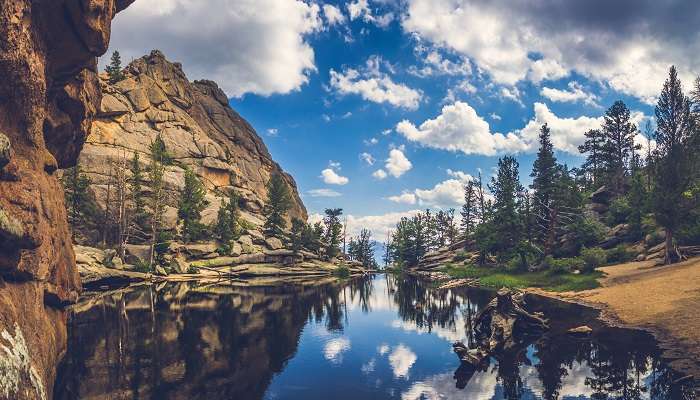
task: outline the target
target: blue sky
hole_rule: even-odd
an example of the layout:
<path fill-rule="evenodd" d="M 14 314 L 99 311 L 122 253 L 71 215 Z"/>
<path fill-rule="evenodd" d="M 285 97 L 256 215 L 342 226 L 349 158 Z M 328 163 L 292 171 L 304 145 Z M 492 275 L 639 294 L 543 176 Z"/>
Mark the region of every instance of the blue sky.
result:
<path fill-rule="evenodd" d="M 528 184 L 540 124 L 549 123 L 559 160 L 574 166 L 582 161 L 576 150 L 586 130 L 599 126 L 605 109 L 618 99 L 625 100 L 638 124 L 653 116 L 653 105 L 669 66 L 676 63 L 689 90 L 698 60 L 687 54 L 697 54 L 687 31 L 655 27 L 684 16 L 692 21 L 699 13 L 694 3 L 678 1 L 661 10 L 655 2 L 620 2 L 620 7 L 607 7 L 603 1 L 573 2 L 546 0 L 526 2 L 451 0 L 366 0 L 334 1 L 290 0 L 214 0 L 195 2 L 187 0 L 139 0 L 115 20 L 113 46 L 131 59 L 159 47 L 172 61 L 181 61 L 190 79 L 209 78 L 217 81 L 231 98 L 231 106 L 252 124 L 265 141 L 275 160 L 294 176 L 310 214 L 321 213 L 328 207 L 341 207 L 349 214 L 352 232 L 365 225 L 381 236 L 400 216 L 421 208 L 459 208 L 463 180 L 481 170 L 487 180 L 501 155 L 515 154 L 521 165 L 521 179 Z"/>

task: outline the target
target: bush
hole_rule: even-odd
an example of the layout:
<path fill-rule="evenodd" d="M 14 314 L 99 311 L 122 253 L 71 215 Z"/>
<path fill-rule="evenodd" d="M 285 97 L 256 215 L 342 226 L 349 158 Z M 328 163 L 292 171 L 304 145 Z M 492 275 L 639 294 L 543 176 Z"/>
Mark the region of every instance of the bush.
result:
<path fill-rule="evenodd" d="M 606 251 L 600 248 L 584 248 L 581 252 L 581 258 L 583 262 L 583 267 L 582 272 L 587 273 L 591 273 L 597 268 L 603 265 L 607 262 L 607 255 Z"/>
<path fill-rule="evenodd" d="M 627 222 L 632 212 L 632 210 L 626 198 L 620 197 L 612 201 L 609 208 L 607 218 L 607 223 L 611 226 L 613 226 Z"/>
<path fill-rule="evenodd" d="M 199 273 L 199 269 L 197 267 L 190 265 L 187 270 L 187 274 L 197 274 Z"/>
<path fill-rule="evenodd" d="M 134 270 L 137 272 L 148 273 L 152 272 L 150 265 L 146 262 L 142 260 L 137 260 L 137 261 L 134 266 Z"/>
<path fill-rule="evenodd" d="M 457 262 L 461 262 L 465 260 L 471 256 L 471 253 L 468 252 L 463 250 L 459 250 L 453 258 L 454 261 Z"/>
<path fill-rule="evenodd" d="M 584 263 L 582 259 L 578 257 L 566 258 L 561 258 L 557 259 L 550 256 L 546 256 L 542 263 L 542 268 L 547 269 L 550 274 L 559 274 L 571 272 L 575 270 L 580 270 L 584 268 Z"/>
<path fill-rule="evenodd" d="M 571 225 L 571 230 L 574 234 L 574 248 L 575 254 L 578 254 L 582 248 L 592 246 L 597 244 L 605 237 L 605 226 L 594 218 L 588 217 L 584 217 Z"/>
<path fill-rule="evenodd" d="M 625 263 L 633 260 L 635 255 L 627 249 L 625 245 L 621 244 L 607 251 L 607 263 L 612 264 Z"/>
<path fill-rule="evenodd" d="M 346 278 L 350 276 L 350 271 L 348 267 L 344 265 L 340 266 L 334 271 L 334 273 L 335 275 L 342 278 Z"/>

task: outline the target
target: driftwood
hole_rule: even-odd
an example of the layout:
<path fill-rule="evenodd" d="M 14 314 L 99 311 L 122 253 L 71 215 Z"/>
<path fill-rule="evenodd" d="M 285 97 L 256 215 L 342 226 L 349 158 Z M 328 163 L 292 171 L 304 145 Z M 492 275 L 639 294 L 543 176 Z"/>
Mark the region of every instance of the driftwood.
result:
<path fill-rule="evenodd" d="M 505 289 L 501 289 L 490 303 L 478 313 L 474 320 L 474 328 L 476 343 L 470 348 L 460 342 L 453 343 L 453 349 L 462 362 L 475 366 L 482 364 L 489 356 L 493 354 L 517 351 L 527 345 L 532 338 L 539 336 L 548 329 L 548 324 L 542 316 L 536 313 L 531 314 L 524 309 L 524 300 L 522 294 L 517 294 Z"/>

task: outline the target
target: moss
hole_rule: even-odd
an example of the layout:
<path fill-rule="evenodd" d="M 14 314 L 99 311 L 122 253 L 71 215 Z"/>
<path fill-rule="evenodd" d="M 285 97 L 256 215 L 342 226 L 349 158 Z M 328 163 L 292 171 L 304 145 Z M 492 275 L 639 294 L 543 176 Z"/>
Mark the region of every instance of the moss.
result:
<path fill-rule="evenodd" d="M 499 288 L 503 287 L 512 288 L 523 288 L 534 287 L 552 291 L 578 291 L 592 289 L 600 286 L 597 279 L 601 277 L 602 273 L 580 274 L 576 274 L 565 272 L 554 274 L 546 271 L 532 272 L 511 272 L 501 269 L 493 267 L 460 266 L 448 265 L 442 270 L 454 278 L 477 278 L 482 286 L 486 287 Z"/>

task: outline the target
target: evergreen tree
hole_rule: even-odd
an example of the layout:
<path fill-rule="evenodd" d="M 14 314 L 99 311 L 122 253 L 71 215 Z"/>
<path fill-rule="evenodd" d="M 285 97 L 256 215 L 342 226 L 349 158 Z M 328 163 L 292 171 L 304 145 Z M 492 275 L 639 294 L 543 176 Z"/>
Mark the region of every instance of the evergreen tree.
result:
<path fill-rule="evenodd" d="M 142 231 L 147 224 L 148 216 L 145 207 L 145 203 L 143 190 L 144 180 L 144 173 L 139 160 L 139 154 L 134 152 L 130 168 L 131 177 L 129 181 L 133 210 L 135 225 Z"/>
<path fill-rule="evenodd" d="M 303 221 L 297 218 L 293 218 L 291 228 L 290 234 L 291 244 L 292 251 L 297 255 L 304 247 L 304 232 L 308 229 L 308 225 Z"/>
<path fill-rule="evenodd" d="M 362 229 L 359 235 L 356 239 L 351 239 L 349 249 L 349 254 L 352 260 L 360 262 L 365 269 L 372 269 L 376 268 L 376 263 L 374 251 L 374 242 L 371 237 L 371 232 L 366 229 Z"/>
<path fill-rule="evenodd" d="M 178 204 L 178 217 L 182 225 L 182 238 L 184 243 L 200 239 L 206 227 L 200 222 L 201 218 L 201 212 L 208 206 L 209 202 L 205 199 L 206 193 L 205 187 L 191 168 L 185 168 L 185 184 L 180 194 L 180 198 Z"/>
<path fill-rule="evenodd" d="M 287 226 L 286 216 L 292 205 L 292 200 L 288 186 L 280 174 L 275 173 L 270 176 L 267 186 L 267 203 L 264 209 L 264 214 L 266 217 L 264 228 L 268 235 L 276 237 L 282 237 Z"/>
<path fill-rule="evenodd" d="M 230 252 L 230 243 L 237 238 L 240 232 L 238 221 L 238 209 L 239 195 L 234 191 L 229 192 L 229 193 L 227 202 L 222 199 L 217 215 L 217 220 L 213 230 L 217 239 L 222 245 L 225 252 Z"/>
<path fill-rule="evenodd" d="M 585 133 L 586 140 L 583 145 L 579 146 L 579 152 L 583 154 L 587 154 L 587 158 L 581 167 L 589 179 L 590 184 L 595 188 L 600 185 L 603 168 L 603 163 L 601 159 L 602 155 L 602 148 L 605 142 L 605 138 L 602 131 L 598 129 L 591 129 Z"/>
<path fill-rule="evenodd" d="M 151 159 L 148 171 L 148 186 L 150 191 L 149 204 L 149 212 L 150 244 L 151 248 L 149 264 L 152 269 L 157 265 L 163 265 L 164 261 L 163 257 L 168 248 L 171 237 L 170 233 L 164 231 L 163 226 L 163 217 L 165 209 L 165 198 L 164 175 L 165 171 L 164 156 L 168 153 L 159 151 L 158 144 L 154 141 L 151 145 Z"/>
<path fill-rule="evenodd" d="M 628 219 L 630 227 L 630 239 L 637 241 L 642 238 L 643 234 L 642 220 L 647 208 L 647 198 L 648 196 L 641 171 L 637 169 L 633 174 L 631 181 L 631 186 L 627 197 L 631 212 Z"/>
<path fill-rule="evenodd" d="M 342 224 L 340 221 L 340 217 L 344 211 L 340 208 L 336 208 L 334 209 L 326 209 L 324 218 L 325 232 L 326 256 L 330 259 L 335 258 L 340 252 L 340 248 L 342 232 Z"/>
<path fill-rule="evenodd" d="M 495 253 L 501 262 L 508 261 L 513 255 L 515 249 L 519 246 L 522 239 L 522 225 L 518 213 L 518 194 L 524 190 L 519 181 L 518 171 L 519 165 L 513 156 L 505 156 L 498 161 L 498 169 L 497 176 L 493 178 L 489 187 L 494 196 L 493 215 L 493 219 L 491 222 L 495 234 L 498 239 L 491 250 Z"/>
<path fill-rule="evenodd" d="M 557 170 L 557 164 L 551 140 L 550 130 L 545 123 L 541 128 L 539 138 L 540 145 L 536 159 L 534 162 L 531 176 L 533 180 L 531 187 L 533 191 L 533 198 L 532 211 L 538 227 L 534 232 L 535 241 L 539 243 L 545 242 L 547 237 L 551 234 L 551 230 L 556 228 L 551 223 L 550 216 L 553 204 Z"/>
<path fill-rule="evenodd" d="M 613 189 L 620 193 L 624 191 L 625 179 L 630 170 L 630 166 L 636 150 L 640 147 L 634 143 L 634 138 L 637 134 L 637 129 L 631 120 L 630 111 L 622 101 L 616 101 L 605 113 L 602 131 L 605 140 L 601 150 L 601 159 L 604 165 L 608 181 L 611 185 Z"/>
<path fill-rule="evenodd" d="M 81 171 L 79 165 L 65 170 L 61 180 L 63 185 L 69 224 L 73 227 L 72 232 L 72 238 L 75 239 L 74 232 L 78 226 L 87 227 L 97 214 L 97 210 L 91 198 L 89 190 L 91 182 L 89 178 Z"/>
<path fill-rule="evenodd" d="M 692 206 L 685 194 L 693 183 L 695 170 L 696 128 L 690 108 L 692 103 L 684 94 L 674 66 L 669 70 L 669 77 L 665 82 L 655 110 L 657 126 L 656 139 L 657 146 L 652 155 L 653 159 L 655 182 L 652 196 L 656 221 L 666 230 L 666 248 L 665 263 L 669 264 L 678 260 L 678 253 L 674 246 L 674 235 Z"/>
<path fill-rule="evenodd" d="M 462 233 L 465 238 L 470 238 L 479 220 L 479 204 L 478 191 L 476 183 L 474 180 L 470 179 L 464 186 L 464 203 L 461 212 L 461 223 Z"/>
<path fill-rule="evenodd" d="M 121 59 L 120 55 L 118 51 L 114 51 L 111 57 L 111 61 L 109 65 L 105 69 L 108 74 L 110 84 L 114 84 L 126 78 L 123 72 L 121 63 Z"/>

